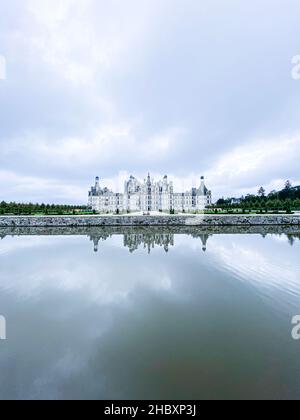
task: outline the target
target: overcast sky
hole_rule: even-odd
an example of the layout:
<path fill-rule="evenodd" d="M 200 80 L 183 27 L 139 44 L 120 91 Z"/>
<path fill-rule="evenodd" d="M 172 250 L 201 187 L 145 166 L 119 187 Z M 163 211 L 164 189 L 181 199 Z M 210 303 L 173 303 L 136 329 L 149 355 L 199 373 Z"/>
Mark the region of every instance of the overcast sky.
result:
<path fill-rule="evenodd" d="M 268 190 L 281 187 L 287 178 L 300 185 L 299 155 L 300 151 L 300 80 L 292 77 L 293 57 L 300 54 L 300 0 L 97 0 L 2 0 L 0 19 L 0 154 L 0 200 L 76 203 L 86 203 L 88 191 L 96 175 L 100 176 L 102 184 L 122 191 L 124 178 L 132 174 L 143 179 L 149 170 L 156 177 L 167 174 L 174 179 L 177 190 L 186 189 L 199 182 L 199 177 L 204 174 L 215 199 L 221 196 L 238 195 L 255 192 L 261 184 Z"/>

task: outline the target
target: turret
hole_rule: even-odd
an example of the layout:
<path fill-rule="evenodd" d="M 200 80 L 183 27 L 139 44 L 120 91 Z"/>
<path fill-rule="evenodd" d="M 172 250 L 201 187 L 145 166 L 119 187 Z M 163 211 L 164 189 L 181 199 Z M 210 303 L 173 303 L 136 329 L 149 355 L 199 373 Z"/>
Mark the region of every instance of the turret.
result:
<path fill-rule="evenodd" d="M 99 239 L 96 238 L 93 240 L 94 244 L 94 252 L 97 253 L 99 248 Z"/>
<path fill-rule="evenodd" d="M 95 190 L 97 194 L 100 190 L 100 178 L 97 176 L 95 180 Z"/>
<path fill-rule="evenodd" d="M 200 238 L 202 242 L 202 248 L 203 252 L 206 252 L 207 248 L 207 242 L 209 237 L 210 236 L 206 234 L 202 234 L 201 236 L 200 234 Z"/>
<path fill-rule="evenodd" d="M 205 195 L 205 189 L 206 191 L 205 182 L 204 176 L 201 176 L 200 191 L 201 195 Z"/>

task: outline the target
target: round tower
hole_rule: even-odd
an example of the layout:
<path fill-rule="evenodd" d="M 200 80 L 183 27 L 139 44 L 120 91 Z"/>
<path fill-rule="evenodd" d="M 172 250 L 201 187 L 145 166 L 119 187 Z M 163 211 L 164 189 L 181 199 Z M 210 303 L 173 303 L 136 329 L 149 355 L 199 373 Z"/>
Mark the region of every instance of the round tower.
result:
<path fill-rule="evenodd" d="M 100 190 L 100 178 L 97 176 L 95 180 L 95 188 L 96 192 L 99 192 Z"/>

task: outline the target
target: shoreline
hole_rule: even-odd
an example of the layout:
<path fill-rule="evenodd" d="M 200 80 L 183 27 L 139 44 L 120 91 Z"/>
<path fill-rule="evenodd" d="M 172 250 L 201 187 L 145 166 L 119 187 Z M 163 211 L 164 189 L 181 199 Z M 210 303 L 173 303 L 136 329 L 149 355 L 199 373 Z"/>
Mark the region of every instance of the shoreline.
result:
<path fill-rule="evenodd" d="M 284 215 L 230 215 L 159 215 L 141 216 L 129 215 L 119 216 L 113 215 L 103 216 L 99 215 L 73 216 L 0 216 L 0 228 L 6 228 L 29 227 L 113 227 L 123 226 L 128 227 L 153 226 L 296 226 L 300 227 L 300 214 Z"/>
<path fill-rule="evenodd" d="M 0 227 L 0 239 L 10 236 L 86 236 L 103 235 L 103 237 L 108 237 L 114 235 L 134 234 L 139 235 L 152 235 L 160 234 L 189 235 L 196 236 L 200 234 L 206 235 L 227 234 L 259 234 L 264 236 L 272 234 L 281 235 L 281 234 L 292 235 L 297 235 L 300 239 L 300 226 L 290 225 L 274 226 L 276 225 L 244 226 L 231 225 L 221 226 L 216 225 L 212 226 L 203 226 L 100 226 L 62 227 L 64 226 L 56 227 L 33 227 Z"/>

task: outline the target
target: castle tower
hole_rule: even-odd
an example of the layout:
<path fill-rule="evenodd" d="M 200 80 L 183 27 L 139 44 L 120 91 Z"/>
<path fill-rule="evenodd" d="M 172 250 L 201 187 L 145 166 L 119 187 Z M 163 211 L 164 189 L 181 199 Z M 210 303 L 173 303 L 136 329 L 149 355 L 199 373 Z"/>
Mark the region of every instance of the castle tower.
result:
<path fill-rule="evenodd" d="M 94 252 L 97 253 L 99 248 L 99 239 L 96 238 L 93 240 L 94 244 Z"/>
<path fill-rule="evenodd" d="M 97 194 L 100 190 L 100 178 L 97 176 L 95 180 L 95 190 Z"/>
<path fill-rule="evenodd" d="M 152 210 L 152 191 L 151 180 L 150 173 L 148 173 L 147 182 L 147 196 L 146 201 L 147 199 L 147 210 L 150 211 Z"/>
<path fill-rule="evenodd" d="M 203 252 L 206 252 L 207 248 L 207 242 L 209 238 L 209 235 L 207 234 L 200 234 L 200 238 L 202 242 L 202 248 Z"/>
<path fill-rule="evenodd" d="M 205 195 L 205 191 L 206 189 L 205 184 L 205 180 L 204 176 L 201 176 L 200 189 L 202 195 Z"/>

